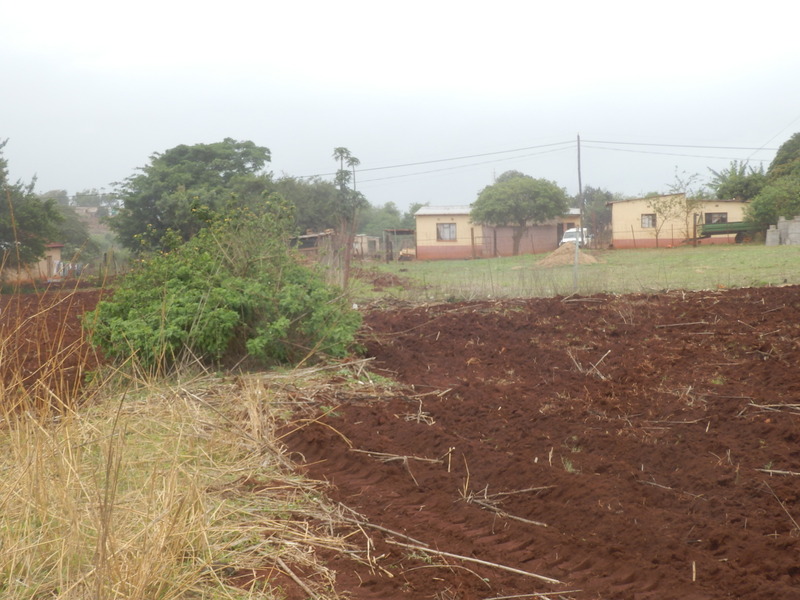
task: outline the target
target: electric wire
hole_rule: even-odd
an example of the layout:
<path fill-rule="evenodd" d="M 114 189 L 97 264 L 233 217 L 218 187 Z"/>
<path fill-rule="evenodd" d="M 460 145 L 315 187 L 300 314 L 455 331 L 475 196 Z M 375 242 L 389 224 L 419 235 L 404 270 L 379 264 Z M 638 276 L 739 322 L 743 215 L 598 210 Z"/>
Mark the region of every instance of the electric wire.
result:
<path fill-rule="evenodd" d="M 517 156 L 478 162 L 455 166 L 403 174 L 397 175 L 392 175 L 384 177 L 378 177 L 370 179 L 363 179 L 359 182 L 364 183 L 394 179 L 454 170 L 466 168 L 499 162 L 519 159 L 562 151 L 571 149 L 569 148 L 560 148 L 539 152 Z"/>
<path fill-rule="evenodd" d="M 570 149 L 578 145 L 576 140 L 564 141 L 491 152 L 396 164 L 377 167 L 371 167 L 355 170 L 356 173 L 362 173 L 427 165 L 515 153 L 534 149 L 551 148 L 545 151 L 493 159 L 448 167 L 368 179 L 361 179 L 360 183 L 365 183 L 403 178 L 461 169 L 541 155 Z M 587 149 L 693 158 L 701 158 L 713 160 L 739 160 L 741 157 L 713 156 L 692 153 L 662 152 L 651 150 L 638 150 L 627 148 L 615 148 L 607 146 L 629 146 L 659 148 L 684 148 L 693 149 L 753 151 L 747 161 L 752 159 L 753 154 L 762 151 L 776 151 L 776 148 L 759 147 L 661 143 L 633 142 L 602 140 L 582 140 L 581 147 Z M 299 176 L 296 179 L 311 179 L 337 175 L 334 172 Z M 605 146 L 594 146 L 590 144 L 605 144 Z M 766 158 L 758 161 L 763 163 Z"/>
<path fill-rule="evenodd" d="M 713 156 L 697 154 L 682 153 L 664 152 L 640 150 L 635 150 L 623 148 L 611 148 L 607 147 L 582 144 L 582 148 L 587 149 L 591 149 L 606 150 L 616 152 L 623 152 L 639 154 L 659 155 L 692 158 L 700 158 L 716 160 L 738 160 L 738 157 L 717 156 Z M 760 162 L 763 162 L 768 159 L 756 159 Z"/>

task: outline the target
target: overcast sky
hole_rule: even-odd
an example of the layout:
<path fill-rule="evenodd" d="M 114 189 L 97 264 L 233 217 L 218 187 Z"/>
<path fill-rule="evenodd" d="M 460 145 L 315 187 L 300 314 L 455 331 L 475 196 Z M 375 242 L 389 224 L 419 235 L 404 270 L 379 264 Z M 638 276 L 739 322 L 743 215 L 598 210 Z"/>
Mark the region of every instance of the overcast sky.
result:
<path fill-rule="evenodd" d="M 0 138 L 9 140 L 4 152 L 12 180 L 37 180 L 36 191 L 106 189 L 148 163 L 151 155 L 182 144 L 211 143 L 230 137 L 270 148 L 273 174 L 333 176 L 333 148 L 345 145 L 361 162 L 357 186 L 374 206 L 392 201 L 404 210 L 413 202 L 447 205 L 469 204 L 495 176 L 510 169 L 555 181 L 572 195 L 578 192 L 576 137 L 581 135 L 582 184 L 632 196 L 668 189 L 677 172 L 709 178 L 708 168 L 723 169 L 735 158 L 767 167 L 778 147 L 800 128 L 800 45 L 797 38 L 798 5 L 792 1 L 553 2 L 493 0 L 318 1 L 88 0 L 0 0 L 3 29 L 0 43 Z"/>

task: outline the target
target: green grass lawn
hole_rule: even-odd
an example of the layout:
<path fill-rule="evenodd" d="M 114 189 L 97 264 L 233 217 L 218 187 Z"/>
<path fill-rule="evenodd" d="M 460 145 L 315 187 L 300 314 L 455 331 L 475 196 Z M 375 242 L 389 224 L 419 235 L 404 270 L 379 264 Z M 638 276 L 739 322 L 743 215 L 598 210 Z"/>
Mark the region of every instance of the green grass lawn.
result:
<path fill-rule="evenodd" d="M 573 294 L 626 293 L 682 289 L 710 289 L 789 284 L 800 284 L 800 246 L 767 247 L 762 245 L 706 245 L 706 246 L 657 249 L 586 251 L 598 260 L 597 264 L 544 267 L 537 264 L 546 254 L 501 258 L 453 261 L 419 261 L 374 264 L 376 269 L 410 279 L 425 289 L 410 292 L 400 287 L 382 291 L 381 295 L 428 301 L 474 299 L 494 297 L 537 297 Z"/>

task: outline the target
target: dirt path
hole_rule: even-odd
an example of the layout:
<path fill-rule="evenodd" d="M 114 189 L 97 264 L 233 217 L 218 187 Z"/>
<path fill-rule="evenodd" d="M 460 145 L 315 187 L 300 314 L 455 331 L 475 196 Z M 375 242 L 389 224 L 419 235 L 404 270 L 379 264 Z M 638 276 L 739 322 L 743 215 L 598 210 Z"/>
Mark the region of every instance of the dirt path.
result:
<path fill-rule="evenodd" d="M 344 557 L 331 557 L 340 590 L 355 599 L 483 599 L 539 593 L 552 598 L 656 599 L 799 598 L 800 576 L 800 287 L 784 287 L 649 295 L 452 304 L 372 312 L 367 315 L 365 342 L 377 368 L 414 388 L 392 399 L 339 406 L 334 414 L 286 438 L 312 477 L 331 481 L 333 498 L 384 530 L 365 527 L 374 545 L 368 548 L 377 565 L 371 570 Z M 437 554 L 434 550 L 495 564 L 488 565 Z M 355 533 L 352 542 L 366 548 L 364 535 Z"/>

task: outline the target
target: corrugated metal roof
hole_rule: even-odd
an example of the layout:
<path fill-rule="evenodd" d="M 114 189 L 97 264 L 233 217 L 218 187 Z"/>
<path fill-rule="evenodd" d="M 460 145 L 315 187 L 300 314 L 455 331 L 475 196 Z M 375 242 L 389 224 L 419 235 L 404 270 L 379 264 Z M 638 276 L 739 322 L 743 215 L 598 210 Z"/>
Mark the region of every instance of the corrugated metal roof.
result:
<path fill-rule="evenodd" d="M 461 205 L 459 206 L 424 206 L 416 211 L 415 216 L 446 215 L 467 215 L 472 211 L 469 205 Z"/>

